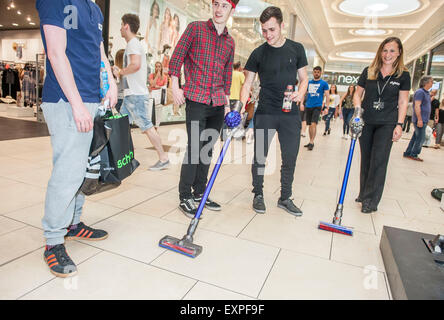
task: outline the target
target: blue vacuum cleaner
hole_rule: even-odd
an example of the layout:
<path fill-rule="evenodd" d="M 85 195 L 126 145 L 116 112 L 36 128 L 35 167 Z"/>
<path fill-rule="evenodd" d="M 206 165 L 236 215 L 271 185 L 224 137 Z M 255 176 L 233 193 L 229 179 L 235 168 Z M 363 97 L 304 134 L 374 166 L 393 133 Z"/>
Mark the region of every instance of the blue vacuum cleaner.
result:
<path fill-rule="evenodd" d="M 354 115 L 350 122 L 350 127 L 351 143 L 348 156 L 346 167 L 341 190 L 339 202 L 338 202 L 332 223 L 320 222 L 318 227 L 319 229 L 333 232 L 350 236 L 353 236 L 353 232 L 351 228 L 348 228 L 341 225 L 342 218 L 343 214 L 343 205 L 345 197 L 348 180 L 352 162 L 355 145 L 357 140 L 360 136 L 362 132 L 364 125 L 362 118 L 362 112 L 363 112 L 361 108 L 356 108 Z"/>
<path fill-rule="evenodd" d="M 193 236 L 198 226 L 199 220 L 216 178 L 232 138 L 243 135 L 244 128 L 247 117 L 247 113 L 244 114 L 243 118 L 241 117 L 240 112 L 242 108 L 242 103 L 237 100 L 232 100 L 230 104 L 231 111 L 225 116 L 225 123 L 230 131 L 224 144 L 203 195 L 195 215 L 188 228 L 187 233 L 182 239 L 175 238 L 170 236 L 163 237 L 159 242 L 159 246 L 190 257 L 195 258 L 202 252 L 202 246 L 193 243 Z"/>

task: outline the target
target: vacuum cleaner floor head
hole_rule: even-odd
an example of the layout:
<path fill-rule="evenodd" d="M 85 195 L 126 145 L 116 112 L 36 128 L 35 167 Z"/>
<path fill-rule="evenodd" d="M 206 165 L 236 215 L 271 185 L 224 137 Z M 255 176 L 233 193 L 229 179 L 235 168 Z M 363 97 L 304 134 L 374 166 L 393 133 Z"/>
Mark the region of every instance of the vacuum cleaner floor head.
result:
<path fill-rule="evenodd" d="M 197 257 L 202 251 L 202 246 L 197 245 L 192 243 L 192 242 L 182 239 L 178 239 L 170 236 L 166 236 L 159 241 L 159 246 L 193 258 Z"/>
<path fill-rule="evenodd" d="M 320 222 L 319 226 L 318 227 L 319 229 L 329 231 L 336 233 L 342 234 L 350 236 L 353 236 L 353 231 L 350 229 L 346 227 L 329 223 L 324 222 Z"/>

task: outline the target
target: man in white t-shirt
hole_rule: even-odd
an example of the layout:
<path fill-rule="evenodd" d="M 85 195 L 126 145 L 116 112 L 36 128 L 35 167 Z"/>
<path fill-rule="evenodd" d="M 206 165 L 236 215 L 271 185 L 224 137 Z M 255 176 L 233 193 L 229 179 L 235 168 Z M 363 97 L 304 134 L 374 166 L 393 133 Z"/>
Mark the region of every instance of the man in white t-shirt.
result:
<path fill-rule="evenodd" d="M 147 136 L 155 148 L 159 157 L 159 161 L 149 169 L 155 171 L 166 169 L 170 166 L 167 154 L 164 152 L 160 137 L 154 127 L 152 121 L 148 118 L 147 107 L 148 102 L 147 73 L 146 53 L 138 38 L 137 40 L 136 34 L 139 29 L 140 23 L 139 16 L 132 14 L 126 14 L 122 17 L 121 30 L 121 36 L 127 41 L 127 46 L 124 55 L 123 68 L 114 67 L 114 73 L 116 77 L 122 77 L 124 92 L 124 98 L 122 106 L 122 110 L 127 110 L 136 124 Z"/>

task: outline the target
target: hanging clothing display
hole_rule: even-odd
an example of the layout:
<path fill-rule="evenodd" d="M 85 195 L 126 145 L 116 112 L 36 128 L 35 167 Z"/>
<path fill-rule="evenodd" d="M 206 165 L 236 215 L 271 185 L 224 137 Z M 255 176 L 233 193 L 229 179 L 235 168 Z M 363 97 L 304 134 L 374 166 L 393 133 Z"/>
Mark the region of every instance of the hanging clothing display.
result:
<path fill-rule="evenodd" d="M 22 92 L 24 99 L 24 104 L 25 106 L 32 105 L 36 104 L 36 72 L 35 68 L 31 67 L 27 67 L 24 71 L 22 83 Z"/>
<path fill-rule="evenodd" d="M 3 97 L 10 96 L 14 99 L 16 100 L 17 98 L 17 92 L 20 91 L 20 82 L 18 72 L 17 70 L 9 68 L 10 69 L 5 69 L 2 73 L 2 95 Z"/>

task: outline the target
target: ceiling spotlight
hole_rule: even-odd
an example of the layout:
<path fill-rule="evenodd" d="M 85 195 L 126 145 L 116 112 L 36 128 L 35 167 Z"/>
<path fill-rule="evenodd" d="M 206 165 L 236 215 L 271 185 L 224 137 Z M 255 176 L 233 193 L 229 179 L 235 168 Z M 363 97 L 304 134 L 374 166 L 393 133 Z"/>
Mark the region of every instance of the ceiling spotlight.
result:
<path fill-rule="evenodd" d="M 2 27 L 4 26 L 0 24 L 0 27 Z"/>
<path fill-rule="evenodd" d="M 366 36 L 370 36 L 383 35 L 387 33 L 385 30 L 379 29 L 357 29 L 359 30 L 354 30 L 353 33 L 359 35 Z"/>
<path fill-rule="evenodd" d="M 20 26 L 16 23 L 12 23 L 13 26 Z"/>
<path fill-rule="evenodd" d="M 35 23 L 33 22 L 29 22 L 30 25 L 35 25 Z"/>
<path fill-rule="evenodd" d="M 30 22 L 31 20 L 31 18 L 29 16 L 25 19 Z"/>
<path fill-rule="evenodd" d="M 370 16 L 386 17 L 397 16 L 413 12 L 420 8 L 421 4 L 419 0 L 351 0 L 343 0 L 338 4 L 338 9 L 343 12 L 352 15 L 365 17 Z"/>
<path fill-rule="evenodd" d="M 21 11 L 19 9 L 17 12 L 18 15 L 21 15 Z"/>
<path fill-rule="evenodd" d="M 11 7 L 9 6 L 7 6 L 7 10 L 11 10 Z"/>
<path fill-rule="evenodd" d="M 10 6 L 11 8 L 15 8 L 15 4 L 11 1 Z"/>

